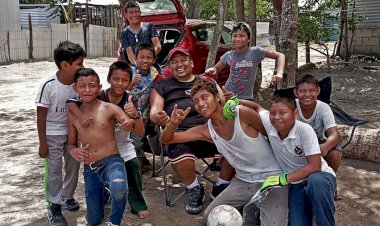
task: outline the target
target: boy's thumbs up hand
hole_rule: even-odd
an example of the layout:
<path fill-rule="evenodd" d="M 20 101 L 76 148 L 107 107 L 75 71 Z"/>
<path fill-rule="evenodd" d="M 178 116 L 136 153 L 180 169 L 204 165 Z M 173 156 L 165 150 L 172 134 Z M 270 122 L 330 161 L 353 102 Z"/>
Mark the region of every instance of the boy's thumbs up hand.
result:
<path fill-rule="evenodd" d="M 133 103 L 132 99 L 132 95 L 129 95 L 127 103 L 124 106 L 124 110 L 127 115 L 131 118 L 134 119 L 139 117 L 139 114 Z"/>
<path fill-rule="evenodd" d="M 137 84 L 141 81 L 142 77 L 142 76 L 139 71 L 140 70 L 136 70 L 136 74 L 132 81 L 133 84 Z"/>

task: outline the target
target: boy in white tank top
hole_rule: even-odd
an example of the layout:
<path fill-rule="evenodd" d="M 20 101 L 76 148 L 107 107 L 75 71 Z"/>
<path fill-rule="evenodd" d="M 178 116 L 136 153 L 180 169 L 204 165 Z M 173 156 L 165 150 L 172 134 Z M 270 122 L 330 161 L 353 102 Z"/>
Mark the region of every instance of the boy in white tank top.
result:
<path fill-rule="evenodd" d="M 209 119 L 208 123 L 194 127 L 182 132 L 174 132 L 177 125 L 186 117 L 191 108 L 185 110 L 179 109 L 175 106 L 171 116 L 171 120 L 166 126 L 161 135 L 161 141 L 164 143 L 178 143 L 196 140 L 202 140 L 214 143 L 219 151 L 236 170 L 236 177 L 226 189 L 220 194 L 216 198 L 207 208 L 204 212 L 204 220 L 207 221 L 208 214 L 215 207 L 222 204 L 227 204 L 235 207 L 239 209 L 243 208 L 250 200 L 255 193 L 259 190 L 262 183 L 267 177 L 281 174 L 282 170 L 276 160 L 273 152 L 268 142 L 265 138 L 266 132 L 258 114 L 254 111 L 246 107 L 242 106 L 237 106 L 237 116 L 232 119 L 226 119 L 223 115 L 223 108 L 220 102 L 220 97 L 215 82 L 209 79 L 201 79 L 192 86 L 191 93 L 195 109 L 203 116 Z M 272 190 L 264 201 L 259 205 L 261 225 L 287 225 L 288 212 L 287 205 L 287 200 L 288 192 L 286 187 Z"/>

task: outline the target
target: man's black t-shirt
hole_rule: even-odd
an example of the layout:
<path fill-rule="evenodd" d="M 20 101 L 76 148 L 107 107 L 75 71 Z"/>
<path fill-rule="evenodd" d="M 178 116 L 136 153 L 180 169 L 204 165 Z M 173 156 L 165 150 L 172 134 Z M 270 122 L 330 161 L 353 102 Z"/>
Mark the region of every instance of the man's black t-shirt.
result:
<path fill-rule="evenodd" d="M 159 81 L 155 85 L 154 83 L 154 88 L 160 96 L 162 96 L 164 100 L 164 111 L 170 116 L 175 104 L 177 104 L 179 109 L 184 110 L 191 106 L 191 110 L 185 119 L 181 123 L 178 127 L 178 130 L 186 130 L 195 126 L 200 125 L 206 123 L 207 119 L 202 116 L 195 110 L 192 99 L 191 94 L 191 88 L 195 81 L 202 78 L 196 75 L 194 80 L 189 82 L 181 82 L 177 80 L 173 75 L 169 77 Z"/>

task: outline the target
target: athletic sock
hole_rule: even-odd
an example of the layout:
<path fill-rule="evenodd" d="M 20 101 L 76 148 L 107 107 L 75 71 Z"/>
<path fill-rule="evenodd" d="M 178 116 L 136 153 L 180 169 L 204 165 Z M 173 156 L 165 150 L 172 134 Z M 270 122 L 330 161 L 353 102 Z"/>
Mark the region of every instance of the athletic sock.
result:
<path fill-rule="evenodd" d="M 188 188 L 186 189 L 191 189 L 199 185 L 198 179 L 196 177 L 195 179 L 191 184 L 186 186 Z"/>
<path fill-rule="evenodd" d="M 219 177 L 216 183 L 216 186 L 218 186 L 222 184 L 230 184 L 231 182 L 232 181 L 227 181 Z"/>

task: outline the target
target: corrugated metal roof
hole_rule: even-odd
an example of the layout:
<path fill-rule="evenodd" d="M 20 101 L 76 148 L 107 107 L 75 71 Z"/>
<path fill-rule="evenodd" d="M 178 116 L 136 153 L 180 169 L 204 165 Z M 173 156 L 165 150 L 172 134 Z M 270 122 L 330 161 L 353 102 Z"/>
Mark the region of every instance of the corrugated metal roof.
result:
<path fill-rule="evenodd" d="M 380 28 L 380 1 L 378 0 L 357 0 L 355 5 L 356 13 L 357 14 L 365 17 L 365 19 L 361 22 L 357 24 L 359 25 L 374 26 L 379 26 Z M 352 12 L 352 6 L 349 6 L 349 11 Z"/>
<path fill-rule="evenodd" d="M 19 1 L 11 0 L 0 0 L 0 31 L 13 30 L 21 30 L 20 25 L 19 6 Z"/>
<path fill-rule="evenodd" d="M 51 27 L 51 23 L 55 23 L 59 24 L 60 22 L 60 18 L 58 17 L 51 18 L 48 16 L 52 13 L 53 9 L 49 9 L 49 5 L 47 4 L 21 4 L 20 7 L 20 23 L 23 30 L 29 29 L 28 15 L 30 14 L 32 19 L 32 26 L 35 27 Z"/>

